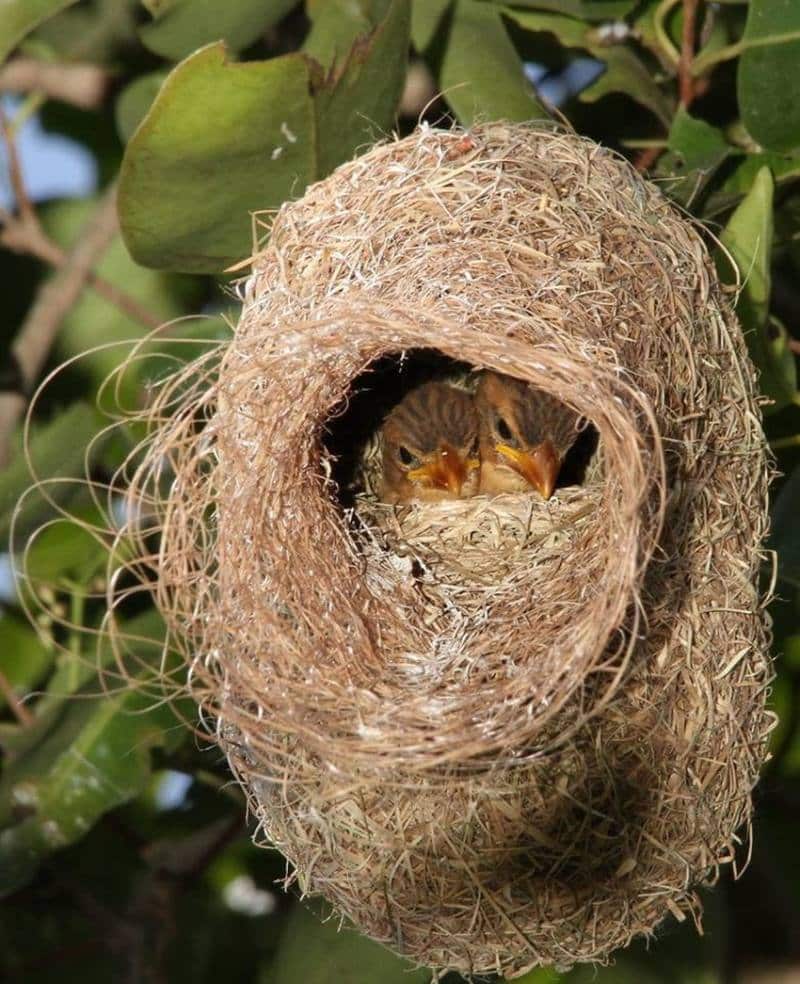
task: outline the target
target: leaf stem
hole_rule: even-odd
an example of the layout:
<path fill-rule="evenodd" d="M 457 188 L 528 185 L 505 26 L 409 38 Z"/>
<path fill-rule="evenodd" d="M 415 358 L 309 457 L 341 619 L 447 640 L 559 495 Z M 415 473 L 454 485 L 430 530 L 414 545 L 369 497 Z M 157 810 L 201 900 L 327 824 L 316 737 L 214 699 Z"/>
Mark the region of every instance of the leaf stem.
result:
<path fill-rule="evenodd" d="M 4 673 L 0 670 L 0 690 L 8 706 L 22 727 L 27 727 L 34 721 L 34 716 L 24 705 L 18 698 L 10 682 Z"/>
<path fill-rule="evenodd" d="M 722 62 L 733 59 L 741 55 L 747 46 L 742 38 L 740 40 L 732 44 L 716 50 L 704 54 L 700 53 L 692 65 L 692 74 L 696 77 L 707 74 L 710 69 Z"/>
<path fill-rule="evenodd" d="M 692 72 L 692 64 L 694 56 L 696 41 L 696 19 L 698 0 L 683 0 L 683 20 L 681 40 L 681 49 L 678 67 L 679 95 L 680 103 L 687 109 L 695 97 L 695 82 Z"/>
<path fill-rule="evenodd" d="M 666 18 L 672 10 L 682 0 L 663 0 L 655 10 L 653 21 L 653 27 L 658 42 L 667 61 L 673 68 L 677 69 L 680 62 L 680 53 L 673 45 L 666 27 Z"/>

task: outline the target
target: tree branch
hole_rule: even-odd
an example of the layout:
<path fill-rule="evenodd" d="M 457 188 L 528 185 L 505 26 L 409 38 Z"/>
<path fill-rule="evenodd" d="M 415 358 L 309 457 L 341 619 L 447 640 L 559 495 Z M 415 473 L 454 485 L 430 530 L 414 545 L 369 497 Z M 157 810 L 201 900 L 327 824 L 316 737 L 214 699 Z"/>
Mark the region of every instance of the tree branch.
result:
<path fill-rule="evenodd" d="M 12 346 L 12 354 L 22 383 L 18 392 L 0 392 L 0 467 L 6 464 L 10 455 L 11 436 L 26 407 L 27 397 L 44 365 L 62 322 L 87 284 L 129 316 L 149 329 L 158 328 L 162 322 L 128 294 L 94 273 L 93 268 L 110 244 L 118 230 L 115 184 L 108 189 L 71 252 L 65 252 L 45 234 L 25 186 L 14 139 L 4 113 L 0 105 L 0 129 L 6 142 L 9 174 L 19 213 L 17 217 L 0 208 L 0 244 L 14 251 L 29 254 L 57 268 L 58 272 L 41 286 Z"/>
<path fill-rule="evenodd" d="M 12 349 L 26 391 L 32 388 L 45 362 L 63 320 L 84 289 L 92 267 L 107 248 L 117 231 L 116 202 L 116 186 L 112 185 L 105 194 L 98 208 L 85 227 L 74 249 L 66 256 L 59 271 L 41 287 L 15 339 Z M 8 461 L 11 435 L 23 412 L 27 401 L 25 395 L 18 393 L 2 393 L 0 397 L 0 467 Z"/>
<path fill-rule="evenodd" d="M 38 222 L 34 226 L 15 219 L 0 209 L 0 224 L 4 227 L 0 233 L 0 244 L 15 252 L 31 255 L 57 268 L 61 268 L 66 263 L 68 254 L 46 236 Z M 161 325 L 162 321 L 143 306 L 134 298 L 109 281 L 90 270 L 86 277 L 86 282 L 92 289 L 130 317 L 149 329 L 155 329 Z"/>
<path fill-rule="evenodd" d="M 10 61 L 0 72 L 0 92 L 28 93 L 37 91 L 48 98 L 58 100 L 86 110 L 95 109 L 101 105 L 108 91 L 111 75 L 106 69 L 92 64 L 63 62 L 59 63 L 45 62 L 33 58 L 19 57 Z"/>
<path fill-rule="evenodd" d="M 67 261 L 67 254 L 45 234 L 25 187 L 15 142 L 4 113 L 0 105 L 0 126 L 7 148 L 9 174 L 19 213 L 18 218 L 0 208 L 0 244 L 15 252 L 28 254 L 60 269 Z M 149 329 L 160 327 L 161 321 L 146 309 L 134 298 L 90 270 L 86 276 L 86 281 L 98 293 L 129 316 Z"/>
<path fill-rule="evenodd" d="M 694 57 L 696 41 L 696 20 L 698 0 L 683 0 L 683 19 L 680 57 L 678 65 L 679 97 L 681 105 L 688 107 L 692 102 L 695 96 L 695 81 L 692 74 L 692 65 Z"/>

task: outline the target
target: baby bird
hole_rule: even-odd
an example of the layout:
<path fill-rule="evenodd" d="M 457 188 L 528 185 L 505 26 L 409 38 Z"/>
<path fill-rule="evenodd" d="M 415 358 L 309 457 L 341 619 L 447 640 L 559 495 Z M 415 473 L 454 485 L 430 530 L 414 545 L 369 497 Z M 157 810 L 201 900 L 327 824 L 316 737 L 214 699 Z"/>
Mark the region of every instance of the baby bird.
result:
<path fill-rule="evenodd" d="M 433 501 L 471 497 L 477 493 L 480 469 L 478 457 L 478 421 L 472 395 L 439 382 L 429 382 L 412 389 L 387 416 L 382 426 L 382 501 L 393 504 L 405 503 L 412 500 Z"/>
<path fill-rule="evenodd" d="M 578 436 L 578 415 L 555 398 L 523 381 L 490 371 L 483 371 L 478 385 L 475 400 L 479 418 L 481 467 L 479 492 L 490 494 L 536 490 L 545 500 L 552 496 L 564 457 Z"/>

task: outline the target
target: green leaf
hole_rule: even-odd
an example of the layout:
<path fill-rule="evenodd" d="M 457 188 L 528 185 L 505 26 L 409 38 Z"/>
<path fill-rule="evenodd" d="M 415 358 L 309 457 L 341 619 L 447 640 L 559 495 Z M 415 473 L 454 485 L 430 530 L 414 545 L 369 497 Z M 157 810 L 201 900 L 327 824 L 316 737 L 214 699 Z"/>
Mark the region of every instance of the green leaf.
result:
<path fill-rule="evenodd" d="M 324 176 L 342 162 L 351 158 L 358 147 L 374 138 L 376 133 L 388 130 L 393 120 L 406 77 L 410 29 L 410 0 L 391 0 L 384 17 L 372 33 L 356 41 L 344 62 L 328 78 L 319 80 L 314 95 L 318 140 L 318 176 Z"/>
<path fill-rule="evenodd" d="M 101 679 L 97 677 L 72 698 L 60 701 L 22 732 L 18 743 L 5 741 L 6 761 L 0 787 L 0 895 L 8 894 L 30 881 L 43 857 L 83 836 L 102 814 L 137 795 L 146 786 L 150 773 L 150 751 L 156 747 L 175 748 L 188 732 L 180 725 L 174 709 L 143 690 L 124 687 L 106 693 Z"/>
<path fill-rule="evenodd" d="M 167 72 L 159 70 L 140 76 L 132 81 L 122 92 L 116 102 L 115 113 L 118 132 L 124 144 L 128 142 L 149 110 L 167 76 Z"/>
<path fill-rule="evenodd" d="M 525 75 L 522 62 L 507 32 L 500 9 L 479 0 L 455 0 L 449 19 L 449 27 L 437 65 L 438 84 L 450 106 L 466 127 L 479 120 L 505 119 L 521 121 L 548 116 Z"/>
<path fill-rule="evenodd" d="M 156 20 L 142 27 L 139 33 L 143 44 L 157 55 L 177 61 L 209 43 L 223 41 L 232 51 L 239 51 L 251 45 L 269 28 L 278 22 L 297 4 L 298 0 L 225 0 L 221 3 L 217 0 L 174 0 L 168 4 L 151 5 L 151 12 Z"/>
<path fill-rule="evenodd" d="M 85 477 L 85 459 L 91 462 L 97 459 L 102 449 L 104 438 L 89 444 L 105 422 L 101 414 L 86 403 L 76 403 L 57 415 L 34 435 L 30 444 L 30 458 L 37 475 L 44 478 L 72 479 Z M 31 487 L 33 480 L 25 457 L 18 453 L 10 465 L 0 475 L 0 543 L 5 543 L 9 533 L 13 511 L 21 495 Z M 45 518 L 52 514 L 52 508 L 37 493 L 27 497 L 22 505 L 15 530 L 18 538 L 22 539 Z M 78 487 L 73 483 L 59 483 L 47 486 L 48 495 L 57 502 L 62 503 L 74 497 Z"/>
<path fill-rule="evenodd" d="M 773 240 L 773 179 L 768 168 L 762 168 L 758 173 L 749 192 L 732 215 L 720 238 L 738 267 L 742 284 L 736 306 L 751 356 L 760 372 L 760 386 L 763 393 L 775 401 L 772 410 L 779 409 L 793 401 L 797 386 L 795 359 L 789 347 L 787 333 L 777 320 L 769 317 L 769 303 L 771 287 L 770 265 Z M 723 282 L 736 283 L 729 259 L 718 250 L 716 260 Z"/>
<path fill-rule="evenodd" d="M 570 17 L 544 12 L 525 11 L 504 7 L 505 14 L 525 30 L 534 33 L 547 33 L 553 35 L 565 48 L 585 50 L 605 64 L 606 70 L 595 82 L 580 93 L 579 97 L 582 102 L 593 103 L 609 93 L 618 92 L 626 95 L 654 113 L 668 127 L 672 115 L 670 102 L 661 91 L 649 70 L 632 49 L 623 44 L 606 44 L 594 28 Z"/>
<path fill-rule="evenodd" d="M 777 185 L 781 185 L 800 176 L 800 157 L 767 152 L 742 155 L 741 160 L 726 176 L 719 188 L 709 198 L 704 211 L 705 216 L 714 216 L 736 204 L 749 190 L 758 172 L 764 167 L 769 168 Z"/>
<path fill-rule="evenodd" d="M 64 319 L 57 343 L 59 354 L 66 358 L 81 355 L 77 366 L 91 375 L 93 383 L 100 386 L 131 351 L 131 343 L 151 330 L 94 291 L 85 291 Z M 201 300 L 203 286 L 197 279 L 154 271 L 138 265 L 131 258 L 120 235 L 116 235 L 95 269 L 108 281 L 122 289 L 152 315 L 165 322 L 188 313 Z M 95 206 L 96 199 L 59 202 L 47 208 L 43 216 L 44 226 L 53 239 L 66 249 L 70 248 L 80 235 Z M 122 375 L 119 396 L 122 406 L 134 406 L 140 394 L 140 377 L 149 367 L 141 363 Z M 113 404 L 115 394 L 109 391 L 108 402 Z M 103 348 L 90 353 L 99 341 Z"/>
<path fill-rule="evenodd" d="M 511 0 L 510 6 L 519 8 L 560 13 L 569 17 L 589 21 L 610 21 L 619 20 L 627 16 L 638 4 L 640 0 Z"/>
<path fill-rule="evenodd" d="M 251 212 L 278 207 L 285 200 L 300 193 L 315 176 L 315 125 L 308 63 L 302 54 L 291 54 L 265 61 L 240 64 L 228 62 L 224 46 L 217 44 L 204 48 L 177 66 L 165 81 L 151 109 L 128 145 L 120 173 L 119 212 L 124 239 L 133 258 L 144 265 L 190 272 L 218 272 L 252 251 Z"/>
<path fill-rule="evenodd" d="M 691 116 L 684 107 L 679 107 L 671 126 L 668 141 L 669 152 L 659 158 L 658 176 L 675 175 L 681 179 L 666 188 L 672 197 L 686 205 L 702 190 L 718 167 L 734 150 L 726 141 L 721 131 L 702 120 Z"/>
<path fill-rule="evenodd" d="M 369 34 L 385 16 L 389 0 L 306 0 L 306 14 L 311 22 L 311 28 L 303 44 L 303 51 L 328 70 L 348 54 L 356 39 Z"/>
<path fill-rule="evenodd" d="M 739 62 L 737 81 L 739 106 L 744 124 L 755 140 L 768 150 L 785 151 L 800 147 L 800 75 L 797 70 L 800 59 L 800 5 L 794 0 L 751 0 L 742 45 L 744 49 Z"/>
<path fill-rule="evenodd" d="M 86 528 L 70 519 L 61 518 L 50 523 L 37 532 L 30 542 L 26 553 L 25 574 L 35 582 L 50 583 L 65 577 L 75 581 L 86 581 L 100 571 L 107 558 L 106 548 Z"/>
<path fill-rule="evenodd" d="M 22 698 L 29 694 L 44 678 L 52 665 L 54 657 L 53 647 L 47 646 L 31 627 L 7 612 L 0 617 L 0 670 L 18 697 Z M 6 707 L 5 696 L 0 692 L 0 711 Z"/>
<path fill-rule="evenodd" d="M 411 38 L 415 49 L 418 53 L 422 53 L 431 45 L 446 14 L 454 0 L 413 0 L 412 9 Z"/>
<path fill-rule="evenodd" d="M 137 0 L 84 0 L 75 6 L 48 20 L 38 28 L 33 38 L 37 44 L 45 45 L 50 57 L 60 58 L 67 61 L 84 60 L 106 65 L 116 72 L 120 69 L 118 59 L 122 49 L 136 44 L 136 16 Z"/>
<path fill-rule="evenodd" d="M 339 919 L 329 918 L 329 911 L 321 915 L 311 911 L 301 902 L 294 906 L 281 940 L 281 944 L 272 962 L 259 978 L 259 984 L 349 984 L 429 984 L 431 972 L 423 969 L 414 970 L 411 964 L 397 956 L 388 949 L 347 927 L 339 930 Z"/>
<path fill-rule="evenodd" d="M 623 93 L 655 114 L 665 125 L 669 124 L 671 109 L 670 103 L 653 79 L 652 73 L 632 49 L 622 44 L 605 47 L 594 45 L 587 50 L 606 65 L 606 70 L 598 79 L 579 94 L 579 98 L 582 102 L 593 103 L 609 93 Z"/>
<path fill-rule="evenodd" d="M 4 61 L 22 39 L 43 21 L 76 2 L 76 0 L 4 0 L 0 5 L 0 64 Z"/>

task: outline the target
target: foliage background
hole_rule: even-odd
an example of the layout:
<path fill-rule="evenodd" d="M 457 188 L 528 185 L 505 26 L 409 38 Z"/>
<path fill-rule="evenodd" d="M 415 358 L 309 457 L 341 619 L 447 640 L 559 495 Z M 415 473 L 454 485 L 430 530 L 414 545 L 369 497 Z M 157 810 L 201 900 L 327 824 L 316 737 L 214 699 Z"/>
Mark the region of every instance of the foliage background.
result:
<path fill-rule="evenodd" d="M 534 62 L 553 78 L 589 54 L 602 65 L 600 76 L 560 108 L 572 126 L 626 155 L 723 241 L 743 272 L 738 308 L 767 398 L 766 427 L 781 473 L 774 486 L 772 543 L 778 559 L 778 594 L 773 606 L 777 674 L 771 700 L 781 719 L 757 798 L 754 845 L 742 844 L 739 882 L 728 869 L 706 899 L 705 936 L 669 921 L 649 949 L 637 944 L 607 970 L 535 971 L 526 982 L 615 982 L 800 980 L 800 402 L 797 385 L 800 309 L 800 0 L 304 0 L 5 0 L 0 12 L 0 90 L 23 94 L 13 118 L 1 120 L 16 209 L 0 212 L 3 365 L 0 381 L 0 538 L 7 539 L 16 502 L 30 481 L 21 428 L 27 399 L 51 368 L 93 346 L 139 337 L 166 319 L 203 312 L 204 318 L 176 324 L 170 338 L 224 338 L 236 310 L 226 272 L 267 230 L 247 214 L 275 207 L 392 128 L 406 134 L 417 121 L 536 118 L 548 112 L 522 70 Z M 181 720 L 193 711 L 155 702 L 151 693 L 109 684 L 110 651 L 91 634 L 102 623 L 103 545 L 53 511 L 63 505 L 91 522 L 96 510 L 80 483 L 47 485 L 50 501 L 27 497 L 18 510 L 11 564 L 29 535 L 28 574 L 0 613 L 0 978 L 16 981 L 125 981 L 358 982 L 427 981 L 387 951 L 319 919 L 273 885 L 285 870 L 280 856 L 251 847 L 241 798 L 216 750 L 200 744 Z M 113 344 L 71 364 L 48 384 L 29 419 L 30 458 L 40 479 L 104 478 L 120 464 L 136 441 L 135 429 L 104 435 L 112 398 L 96 391 L 129 349 Z M 76 139 L 96 160 L 103 190 L 91 200 L 30 203 L 14 148 L 17 129 L 35 111 L 49 130 Z M 145 670 L 157 662 L 158 619 L 144 601 L 126 625 Z M 133 407 L 145 401 L 152 366 L 128 374 L 117 396 Z M 723 279 L 736 283 L 730 263 L 716 250 Z M 173 356 L 189 358 L 193 348 L 175 344 Z"/>

